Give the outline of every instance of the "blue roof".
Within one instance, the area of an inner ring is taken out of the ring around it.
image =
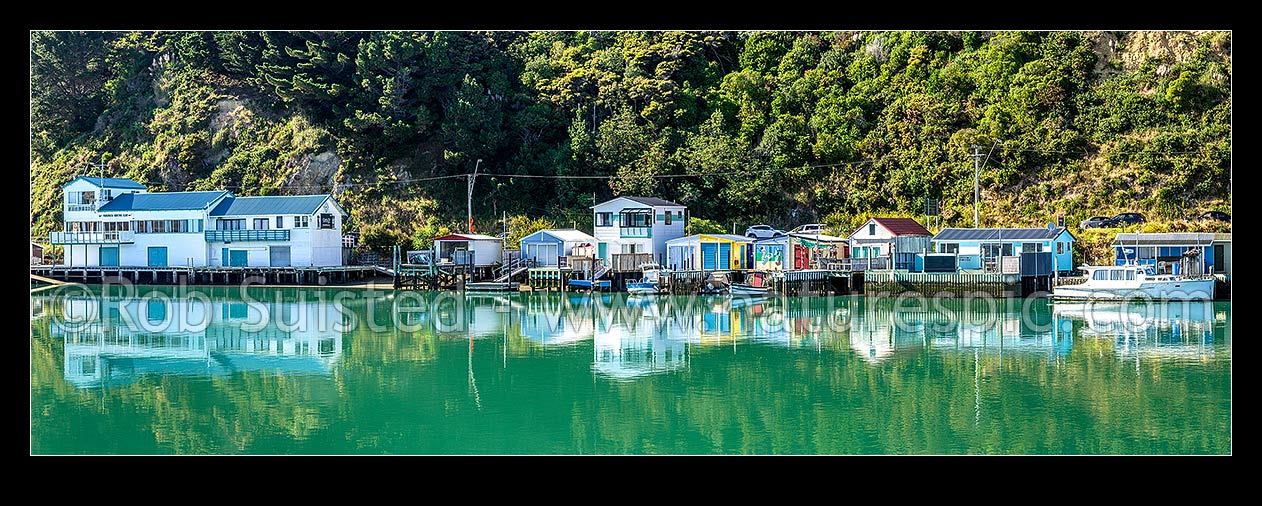
[[[282,196],[230,197],[226,199],[210,212],[210,216],[259,215],[308,215],[314,213],[327,198],[331,197],[325,193],[320,195]]]
[[[971,228],[947,228],[940,231],[932,240],[937,241],[967,241],[1050,240],[1056,238],[1067,229],[1061,227],[1052,228],[1006,228],[1002,229],[990,228],[975,229]]]
[[[98,212],[131,211],[184,210],[204,209],[223,195],[231,195],[228,191],[214,191],[179,192],[161,193],[130,193],[119,196],[98,208]]]
[[[106,188],[139,189],[145,190],[148,188],[144,185],[127,178],[107,178],[83,176],[78,176],[62,186],[62,189],[78,180],[84,180],[99,187]]]

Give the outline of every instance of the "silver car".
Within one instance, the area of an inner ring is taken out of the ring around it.
[[[827,226],[824,224],[814,223],[816,224],[805,224],[797,227],[789,232],[804,235],[827,235]]]
[[[744,236],[755,239],[762,239],[782,236],[786,233],[782,230],[776,229],[767,225],[754,225],[747,228]]]

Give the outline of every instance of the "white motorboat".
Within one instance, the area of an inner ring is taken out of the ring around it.
[[[644,275],[640,281],[626,283],[626,288],[628,293],[634,295],[643,295],[656,294],[660,292],[660,278],[661,274],[664,270],[659,264],[653,263],[648,263],[638,266]]]
[[[1087,273],[1087,280],[1083,284],[1059,286],[1053,290],[1053,298],[1072,300],[1124,300],[1139,299],[1162,300],[1213,300],[1215,281],[1212,277],[1188,279],[1170,275],[1158,275],[1151,266],[1138,266],[1133,264],[1120,266],[1082,266]]]

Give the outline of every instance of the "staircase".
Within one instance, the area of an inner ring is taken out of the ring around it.
[[[513,259],[497,268],[494,281],[500,283],[507,282],[518,275],[527,271],[532,263],[528,258],[517,257]]]
[[[595,272],[593,272],[592,279],[600,279],[604,276],[611,270],[610,266],[601,262],[599,266]]]

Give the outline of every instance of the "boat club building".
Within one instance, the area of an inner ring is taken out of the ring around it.
[[[62,231],[50,233],[50,243],[63,246],[65,265],[88,267],[263,267],[342,266],[342,226],[347,214],[331,195],[238,197],[227,191],[148,192],[146,187],[129,179],[80,176],[64,185],[64,226]]]

